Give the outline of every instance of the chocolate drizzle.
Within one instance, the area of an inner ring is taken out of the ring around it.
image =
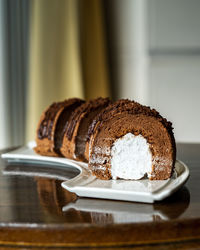
[[[51,132],[53,127],[54,121],[54,119],[59,109],[63,106],[64,102],[57,102],[59,103],[54,103],[50,106],[46,112],[45,112],[43,121],[40,124],[37,134],[38,138],[42,140],[42,139],[47,138],[50,140],[51,138]]]
[[[48,108],[44,114],[44,118],[40,124],[39,127],[37,134],[38,139],[43,140],[41,139],[48,138],[50,141],[51,139],[51,134],[55,120],[55,118],[59,110],[63,108],[64,109],[70,106],[75,104],[76,106],[76,107],[84,103],[84,101],[80,99],[76,98],[71,98],[73,99],[66,100],[62,102],[55,102]]]

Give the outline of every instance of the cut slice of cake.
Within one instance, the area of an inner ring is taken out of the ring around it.
[[[101,179],[140,179],[147,175],[150,180],[162,180],[170,178],[175,163],[176,155],[176,146],[171,124],[156,111],[133,101],[125,100],[121,100],[108,106],[93,122],[89,129],[90,139],[87,145],[87,149],[89,156],[89,167],[94,175]]]
[[[68,124],[68,121],[70,117],[76,108],[86,101],[76,98],[71,98],[73,99],[69,99],[62,102],[56,102],[49,106],[41,115],[37,130],[36,138],[36,142],[37,146],[34,149],[36,153],[47,156],[61,156],[60,149],[62,143],[64,132]]]
[[[90,125],[93,121],[94,117],[110,104],[110,100],[107,98],[98,98],[86,102],[76,109],[72,116],[71,116],[63,138],[63,142],[62,144],[61,151],[64,156],[68,158],[75,159],[81,161],[87,161],[87,160],[85,156],[85,148],[88,136],[88,129]]]

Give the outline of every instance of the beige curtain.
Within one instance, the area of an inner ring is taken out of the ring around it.
[[[31,11],[30,38],[30,55],[29,70],[28,93],[27,111],[26,136],[27,141],[34,139],[37,125],[40,116],[43,110],[50,104],[55,101],[60,101],[70,97],[93,98],[100,96],[110,96],[105,42],[104,21],[101,0],[32,0]]]

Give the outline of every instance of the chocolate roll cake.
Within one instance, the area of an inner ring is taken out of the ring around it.
[[[44,111],[41,116],[40,119],[37,130],[36,141],[37,146],[34,149],[36,153],[47,156],[61,156],[60,149],[62,143],[64,132],[68,124],[68,121],[71,115],[77,107],[78,107],[86,101],[76,98],[71,98],[73,99],[69,99],[62,102],[55,102]]]
[[[89,167],[94,175],[101,179],[140,179],[146,175],[152,180],[162,180],[167,179],[171,176],[176,157],[176,151],[175,140],[173,135],[171,123],[164,118],[156,111],[133,101],[125,100],[120,100],[117,102],[110,105],[96,117],[89,129],[89,135],[90,139],[87,143],[87,152],[89,152]]]
[[[62,153],[65,157],[81,161],[87,161],[85,155],[85,149],[86,143],[88,136],[88,129],[93,120],[96,115],[110,104],[110,100],[107,98],[96,98],[98,99],[90,100],[83,104],[78,108],[76,110],[72,115],[70,118],[69,122],[64,135],[61,150]]]

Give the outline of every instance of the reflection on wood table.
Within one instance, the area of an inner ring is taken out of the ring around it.
[[[61,187],[61,181],[57,176],[64,176],[65,179],[72,178],[77,175],[77,170],[69,169],[64,170],[60,167],[49,166],[48,170],[51,175],[45,176],[45,174],[38,176],[33,173],[40,171],[44,173],[43,166],[18,162],[19,163],[9,163],[1,159],[0,164],[1,168],[0,179],[0,243],[1,249],[9,247],[15,249],[19,247],[49,248],[53,247],[59,249],[62,247],[81,247],[87,249],[90,247],[94,249],[99,246],[107,248],[114,247],[120,249],[124,247],[133,247],[136,249],[155,249],[155,247],[166,249],[192,249],[200,247],[200,197],[199,193],[200,167],[200,144],[178,144],[178,158],[187,164],[190,170],[190,177],[186,185],[170,197],[161,202],[151,204],[106,200],[83,198],[79,198],[74,194],[67,191]]]

